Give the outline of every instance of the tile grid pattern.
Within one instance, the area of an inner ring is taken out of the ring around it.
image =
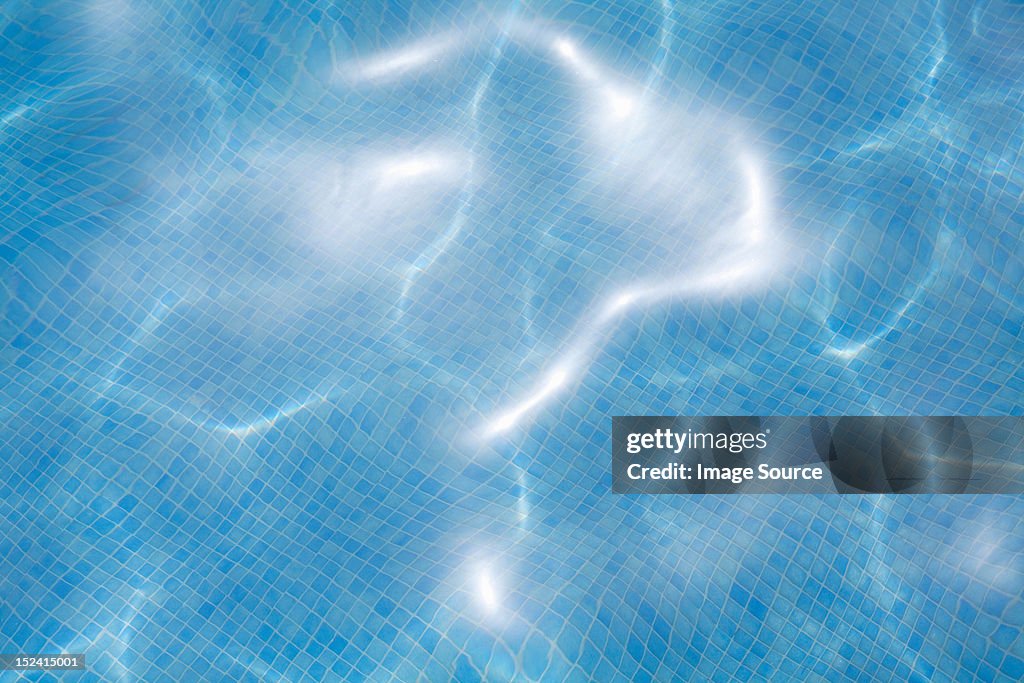
[[[1017,497],[617,497],[610,494],[609,416],[616,414],[1021,414],[1024,410],[1024,162],[1024,16],[1018,2],[773,2],[473,3],[17,3],[0,9],[0,393],[0,651],[87,651],[90,669],[66,680],[1020,680],[1024,675],[1024,504]],[[754,174],[767,200],[768,243],[750,252],[745,241]],[[705,268],[732,267],[735,254],[751,283],[702,285]],[[606,315],[616,294],[647,291],[649,299]],[[504,414],[512,426],[491,436],[486,426]]]

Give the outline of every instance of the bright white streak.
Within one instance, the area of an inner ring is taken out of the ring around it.
[[[477,595],[482,605],[490,612],[495,611],[499,605],[498,595],[491,574],[489,567],[484,566],[478,572],[476,578]]]
[[[489,425],[486,430],[486,436],[492,436],[507,431],[512,428],[530,411],[539,405],[563,386],[570,376],[566,368],[559,366],[550,372],[544,382],[538,389],[518,403],[514,408],[500,416]]]
[[[637,105],[636,99],[611,87],[606,87],[605,92],[607,101],[609,117],[613,121],[619,121],[627,118],[633,114],[636,109]]]
[[[628,310],[648,306],[664,301],[689,296],[717,294],[726,295],[742,290],[767,276],[778,256],[762,246],[757,251],[745,250],[734,259],[701,273],[685,275],[663,283],[631,290],[613,295],[592,320],[584,320],[578,333],[573,335],[574,343],[567,348],[560,361],[535,390],[519,400],[513,407],[486,423],[482,431],[483,439],[490,439],[515,427],[528,415],[567,384],[571,378],[570,371],[583,372],[620,315]]]
[[[5,113],[0,119],[0,131],[11,125],[15,121],[23,117],[30,109],[24,105],[20,105],[9,112]]]
[[[584,83],[595,87],[601,104],[608,118],[607,123],[617,123],[628,118],[637,112],[639,105],[638,97],[628,94],[626,87],[612,85],[611,80],[595,62],[580,51],[572,41],[564,37],[554,38],[551,44],[556,56],[580,78]]]
[[[458,159],[453,155],[449,155],[433,152],[428,152],[394,157],[381,161],[374,170],[381,187],[387,187],[426,176],[440,175],[456,171],[458,175],[463,175],[465,168],[460,173]]]
[[[599,71],[593,63],[582,55],[574,43],[565,38],[560,38],[553,41],[553,46],[557,55],[561,57],[563,62],[569,66],[578,76],[587,81],[595,81],[600,80]]]
[[[389,51],[353,65],[343,70],[342,75],[346,80],[365,81],[378,81],[400,76],[411,71],[418,70],[437,63],[450,52],[460,46],[454,37],[446,36],[424,40],[400,49]]]
[[[743,155],[740,160],[740,165],[743,171],[749,196],[749,207],[744,220],[748,227],[747,235],[750,239],[749,245],[760,243],[765,237],[765,230],[769,217],[768,207],[762,171],[753,158],[748,155]]]
[[[233,427],[220,426],[215,429],[239,438],[243,438],[269,430],[281,419],[290,417],[304,410],[310,409],[323,403],[328,399],[325,397],[315,397],[289,408],[281,409],[266,417],[260,418],[253,422]]]

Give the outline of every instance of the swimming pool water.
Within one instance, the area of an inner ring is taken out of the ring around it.
[[[1024,5],[1008,0],[797,2],[229,2],[9,2],[0,9],[0,454],[0,652],[86,652],[87,671],[25,675],[29,680],[603,680],[1017,681],[1024,677],[1024,501],[1016,496],[622,496],[611,494],[611,415],[1021,415],[1024,404]]]

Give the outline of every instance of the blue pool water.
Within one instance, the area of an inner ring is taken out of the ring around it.
[[[86,652],[88,670],[62,675],[73,681],[687,680],[1014,681],[1024,679],[1024,500],[1008,496],[612,496],[611,415],[1024,414],[1024,4],[1007,0],[764,2],[159,2],[7,2],[0,10],[0,357],[0,652]]]

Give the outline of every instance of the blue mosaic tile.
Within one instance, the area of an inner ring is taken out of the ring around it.
[[[86,672],[0,675],[0,681],[639,680],[1020,681],[1024,676],[1024,502],[1013,496],[612,496],[610,415],[1023,414],[1024,402],[1024,7],[1011,0],[605,2],[171,3],[167,2],[11,2],[0,9],[0,409],[0,652],[86,652]]]

